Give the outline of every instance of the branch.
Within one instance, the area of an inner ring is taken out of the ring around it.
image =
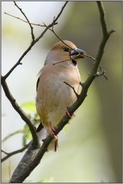
[[[39,147],[40,143],[39,145],[39,142],[35,126],[34,126],[28,117],[25,113],[19,106],[14,98],[10,92],[6,82],[2,76],[1,81],[1,83],[6,96],[10,102],[13,107],[18,113],[24,121],[28,125],[31,132],[34,144],[36,148]]]
[[[35,151],[33,148],[33,145],[31,144],[29,149],[27,151],[24,156],[15,170],[11,179],[10,182],[23,182],[25,179],[39,163],[40,162],[48,147],[48,146],[53,139],[54,138],[50,135],[48,135],[46,139],[43,142],[42,146]],[[104,17],[104,13],[103,9],[102,4],[101,2],[97,2],[100,8],[99,7],[99,11],[101,20],[102,31],[104,28],[106,31],[103,31],[103,37],[100,43],[96,58],[96,60],[93,68],[89,76],[85,82],[83,83],[81,83],[82,89],[82,90],[78,98],[75,102],[69,109],[69,112],[71,116],[75,111],[83,102],[87,95],[87,90],[88,92],[89,87],[93,81],[99,74],[97,71],[102,57],[104,48],[109,36],[115,31],[113,30],[107,33],[107,29]],[[54,132],[56,136],[63,128],[68,122],[70,120],[70,116],[66,115],[64,115],[64,116],[60,122],[59,122],[55,128],[55,130]],[[30,161],[29,155],[31,155],[31,159]],[[105,29],[104,27],[105,25]]]

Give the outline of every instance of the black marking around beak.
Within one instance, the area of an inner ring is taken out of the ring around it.
[[[75,60],[74,59],[84,58],[85,56],[83,55],[87,53],[83,50],[78,48],[74,48],[76,49],[72,49],[70,52],[70,55],[71,59]]]
[[[84,50],[77,48],[74,49],[73,48],[70,52],[70,56],[72,60],[74,60],[87,57],[88,58],[90,58],[94,60],[96,59],[86,53]]]

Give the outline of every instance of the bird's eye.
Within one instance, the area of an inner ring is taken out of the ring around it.
[[[69,52],[69,48],[65,47],[63,49],[65,52]]]

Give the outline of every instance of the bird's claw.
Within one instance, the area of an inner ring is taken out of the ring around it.
[[[52,127],[50,127],[50,134],[51,134],[53,138],[57,140],[58,139],[54,132],[56,130]]]
[[[71,119],[74,115],[75,118],[75,113],[72,114],[72,116],[69,112],[69,108],[67,106],[65,110],[66,115],[68,115]]]

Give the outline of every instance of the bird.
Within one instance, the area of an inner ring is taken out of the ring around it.
[[[58,138],[54,133],[54,128],[60,121],[66,113],[69,117],[69,112],[66,107],[70,107],[77,99],[77,94],[79,95],[81,91],[81,84],[80,86],[81,78],[77,64],[78,60],[79,60],[86,57],[91,57],[83,50],[78,48],[75,44],[68,40],[61,40],[55,44],[48,53],[45,60],[43,68],[40,70],[39,75],[36,86],[36,92],[37,90],[36,99],[36,106],[37,112],[40,118],[40,123],[38,129],[37,127],[37,132],[40,132],[40,128],[45,128],[47,135],[50,134],[52,135],[54,139],[51,142],[48,147],[48,151],[52,150],[56,151],[58,146]]]

